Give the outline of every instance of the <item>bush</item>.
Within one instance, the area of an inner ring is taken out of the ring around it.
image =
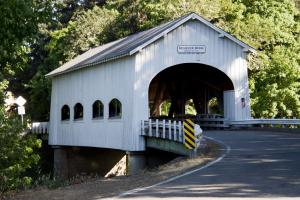
[[[21,188],[28,186],[32,183],[32,178],[25,175],[26,170],[37,164],[40,158],[36,151],[37,149],[41,147],[41,140],[37,139],[35,135],[26,135],[22,126],[20,122],[16,116],[11,116],[4,112],[4,108],[0,108],[0,190],[1,194],[9,190]]]

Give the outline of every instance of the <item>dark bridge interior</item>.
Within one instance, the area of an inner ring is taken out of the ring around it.
[[[170,117],[168,118],[182,116],[188,114],[186,110],[187,103],[191,105],[197,114],[211,114],[214,112],[219,112],[215,114],[223,114],[223,91],[234,89],[232,82],[223,72],[213,67],[205,65],[187,63],[189,64],[182,64],[170,67],[162,71],[154,77],[149,86],[149,99],[150,117],[158,117],[164,115]],[[167,113],[162,114],[161,107],[164,102],[169,102]],[[210,109],[209,104],[211,99],[218,99],[214,102],[215,110]]]

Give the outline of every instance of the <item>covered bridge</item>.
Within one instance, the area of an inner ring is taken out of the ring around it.
[[[162,116],[162,103],[168,101],[166,117],[172,118],[185,115],[187,102],[194,106],[195,114],[210,114],[209,101],[213,98],[217,99],[216,106],[223,117],[233,121],[246,119],[250,118],[250,110],[247,65],[246,57],[249,52],[255,52],[253,48],[215,26],[195,13],[192,13],[182,17],[153,28],[92,49],[77,57],[46,75],[52,79],[52,86],[49,143],[61,151],[63,146],[82,147],[92,147],[121,150],[125,152],[139,152],[145,150],[145,141],[141,134],[141,121]]]

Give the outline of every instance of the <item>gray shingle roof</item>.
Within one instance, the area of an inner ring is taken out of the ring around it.
[[[157,40],[161,37],[168,33],[189,20],[198,20],[212,28],[218,32],[223,36],[221,37],[227,37],[241,46],[247,51],[255,52],[255,49],[215,26],[203,18],[198,15],[194,13],[189,14],[174,20],[155,27],[151,29],[131,35],[129,36],[103,45],[89,50],[66,63],[60,67],[45,75],[50,77],[76,70],[82,68],[95,65],[126,56],[130,56]]]

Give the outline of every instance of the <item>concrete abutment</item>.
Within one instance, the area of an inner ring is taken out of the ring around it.
[[[54,152],[54,173],[53,173],[55,177],[61,179],[66,179],[78,175],[96,174],[100,176],[104,176],[109,173],[111,173],[111,171],[117,164],[120,165],[120,162],[125,155],[126,157],[126,152],[118,150],[97,148],[85,147],[56,146],[53,146]]]
[[[133,175],[146,168],[156,167],[178,157],[178,154],[173,153],[149,148],[145,151],[123,151],[111,149],[107,149],[84,147],[56,146],[52,146],[54,153],[54,176],[59,179],[63,180],[79,175],[97,174],[97,175],[105,177],[123,175]]]

